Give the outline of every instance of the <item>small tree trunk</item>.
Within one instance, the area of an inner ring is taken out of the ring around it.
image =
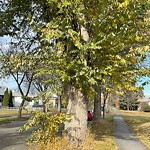
[[[127,102],[127,108],[128,112],[130,110],[129,106],[130,108],[129,102]]]
[[[94,112],[93,119],[95,120],[99,120],[101,117],[101,89],[99,92],[96,85],[94,88],[95,92],[94,99]]]
[[[102,110],[103,108],[103,120],[105,117],[105,106],[104,104]]]
[[[106,108],[106,102],[107,98],[108,97],[104,98],[103,109],[103,120],[105,118]]]
[[[95,95],[94,98],[94,112],[93,119],[95,120],[99,120],[101,117],[101,99],[98,99],[100,98]]]
[[[70,115],[71,115],[71,122],[67,122],[65,125],[65,129],[67,134],[67,136],[71,142],[78,145],[85,139],[87,130],[87,101],[86,96],[83,95],[81,91],[72,86],[70,86],[67,91],[68,92],[67,95],[68,104],[67,107],[67,114]]]
[[[20,105],[18,112],[18,118],[21,118],[22,114],[22,109],[24,105],[25,101],[25,99],[23,99]]]
[[[60,113],[61,111],[61,94],[58,99],[58,108],[57,108]]]
[[[43,112],[46,113],[46,104],[47,103],[43,102]]]

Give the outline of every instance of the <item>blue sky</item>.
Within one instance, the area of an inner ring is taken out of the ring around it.
[[[144,94],[146,97],[150,97],[150,83],[144,86],[144,91],[143,89]],[[141,81],[145,81],[150,80],[150,78],[146,77]]]
[[[17,85],[13,78],[8,78],[4,79],[1,79],[0,82],[0,86],[8,87],[9,89],[10,90],[17,89]]]
[[[145,86],[144,89],[144,95],[149,96],[150,98],[150,84],[149,84]]]

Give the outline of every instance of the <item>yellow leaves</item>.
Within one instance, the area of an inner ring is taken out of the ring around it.
[[[63,7],[64,6],[66,7],[71,4],[68,0],[62,0]]]
[[[55,38],[60,36],[61,34],[62,36],[62,32],[57,28],[59,27],[55,26],[54,27],[50,27],[44,28],[40,31],[44,34],[43,35],[44,40],[50,41],[52,38],[54,41]]]
[[[81,45],[78,33],[71,29],[69,29],[68,32],[74,43],[74,45],[80,49],[82,47],[82,43]]]
[[[26,131],[27,130],[31,127],[33,126],[37,128],[38,130],[35,129],[33,132],[32,137],[33,138],[29,139],[28,144],[33,145],[31,144],[40,143],[47,143],[49,141],[54,141],[55,137],[55,135],[58,131],[61,123],[65,122],[66,120],[66,116],[67,118],[66,114],[60,113],[62,114],[58,114],[52,115],[47,113],[39,112],[35,112],[34,117],[33,115],[24,126],[22,130],[22,131]]]
[[[135,40],[139,42],[140,41],[143,39],[141,36],[136,36]]]
[[[123,2],[117,2],[119,8],[127,7],[129,5],[130,1],[131,0],[126,0]]]
[[[20,59],[11,57],[10,56],[9,60],[13,65],[13,69],[17,69],[18,68],[22,65],[22,61]]]
[[[138,89],[139,88],[128,84],[125,84],[124,86],[127,90],[132,91],[137,91]]]

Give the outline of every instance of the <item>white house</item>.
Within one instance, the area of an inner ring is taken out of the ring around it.
[[[17,108],[18,107],[19,107],[22,101],[22,97],[21,94],[17,91],[12,90],[12,96],[13,106]],[[36,101],[33,100],[30,102],[25,101],[25,102],[24,106],[30,109],[30,108],[37,107],[42,107],[43,105],[42,100]],[[54,95],[52,99],[51,97],[49,104],[50,103],[53,108],[57,108],[58,106],[58,100],[57,95]],[[0,108],[2,105],[2,98],[3,100],[4,93],[6,89],[6,87],[0,87]],[[35,94],[30,94],[27,96],[32,98],[36,96]]]
[[[12,91],[12,95],[13,97],[12,98],[14,107],[19,107],[22,101],[22,97],[20,93],[16,91]],[[33,106],[35,102],[36,101],[28,102],[26,101],[24,105],[25,106],[29,105]],[[35,96],[36,95],[30,94],[29,93],[28,97],[32,97],[31,98]]]
[[[0,108],[2,105],[2,101],[4,94],[4,90],[5,92],[6,87],[4,87],[0,86]]]

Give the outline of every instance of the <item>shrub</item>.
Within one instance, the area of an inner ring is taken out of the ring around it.
[[[9,96],[9,107],[13,107],[12,95],[12,91],[10,91]]]
[[[146,112],[150,112],[150,106],[146,105],[148,106],[144,106],[142,109],[142,111]]]
[[[66,120],[66,114],[60,113],[62,114],[56,114],[52,115],[47,113],[39,112],[35,112],[24,126],[21,130],[21,131],[25,131],[31,128],[31,127],[35,127],[32,133],[31,137],[28,141],[29,146],[30,145],[43,143],[45,144],[50,141],[51,142],[55,141],[55,137],[57,132],[58,132],[60,125],[61,124]]]
[[[8,88],[7,88],[4,93],[4,95],[2,103],[3,106],[6,107],[9,105],[9,95]]]

